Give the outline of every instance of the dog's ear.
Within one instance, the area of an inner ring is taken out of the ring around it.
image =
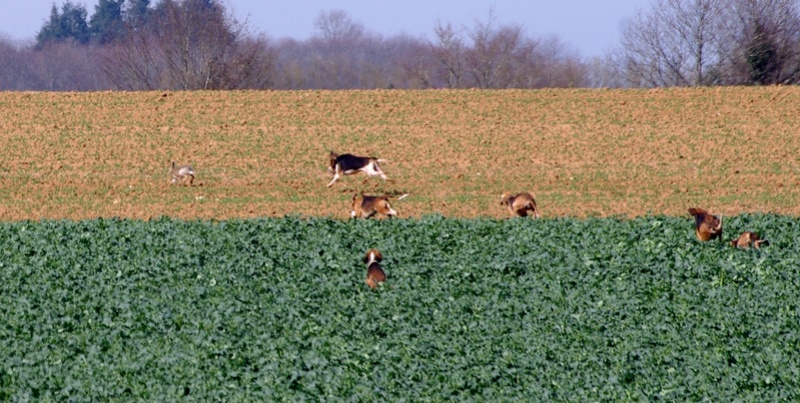
[[[695,216],[708,214],[708,213],[705,209],[699,208],[689,208],[688,211],[690,215]]]

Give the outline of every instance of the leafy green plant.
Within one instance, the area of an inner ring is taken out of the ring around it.
[[[435,401],[448,400],[643,400],[782,401],[798,399],[800,359],[798,272],[800,256],[793,246],[800,233],[796,219],[769,214],[725,217],[728,235],[748,228],[764,233],[772,245],[760,250],[736,250],[723,243],[698,243],[687,219],[657,216],[634,219],[456,219],[433,215],[415,219],[344,221],[297,217],[219,221],[183,221],[165,218],[148,221],[110,219],[0,223],[0,400],[174,400],[185,395],[204,400],[328,400],[337,399]],[[384,252],[388,281],[374,291],[365,286],[362,254],[373,246]]]

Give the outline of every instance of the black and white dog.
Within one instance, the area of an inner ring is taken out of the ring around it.
[[[369,176],[379,176],[384,180],[388,179],[380,167],[379,162],[388,162],[385,160],[372,157],[365,157],[355,156],[351,154],[345,154],[339,155],[331,151],[330,154],[330,164],[328,168],[329,173],[332,173],[334,176],[330,183],[326,187],[330,187],[339,179],[341,175],[349,175],[362,172]]]

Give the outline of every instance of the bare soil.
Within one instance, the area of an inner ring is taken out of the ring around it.
[[[0,93],[0,140],[4,150],[0,163],[0,220],[75,219],[102,217],[154,218],[160,216],[212,219],[288,215],[348,217],[353,192],[402,194],[408,192],[412,195],[392,205],[405,217],[436,213],[454,217],[507,217],[508,211],[499,204],[502,191],[528,191],[535,195],[543,216],[636,216],[650,214],[687,215],[688,206],[701,207],[727,215],[750,211],[799,215],[800,87],[725,88],[604,90],[402,91],[202,92]],[[327,157],[330,150],[379,157],[390,161],[381,165],[391,181],[357,175],[345,177],[328,189]],[[194,187],[169,186],[168,168],[172,161],[193,164],[198,172]]]

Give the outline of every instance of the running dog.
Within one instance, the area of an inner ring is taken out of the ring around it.
[[[385,160],[372,157],[365,157],[355,156],[351,154],[345,154],[339,155],[331,151],[329,158],[329,163],[328,172],[335,175],[327,187],[331,187],[339,179],[341,175],[351,175],[359,172],[363,172],[368,176],[379,176],[384,180],[388,179],[380,167],[379,162],[389,162]]]
[[[352,205],[351,218],[369,218],[377,214],[389,217],[395,217],[398,215],[397,211],[392,208],[389,202],[390,195],[378,196],[371,196],[360,194],[354,194],[352,198]],[[401,200],[408,196],[408,192],[397,199],[397,200]]]

